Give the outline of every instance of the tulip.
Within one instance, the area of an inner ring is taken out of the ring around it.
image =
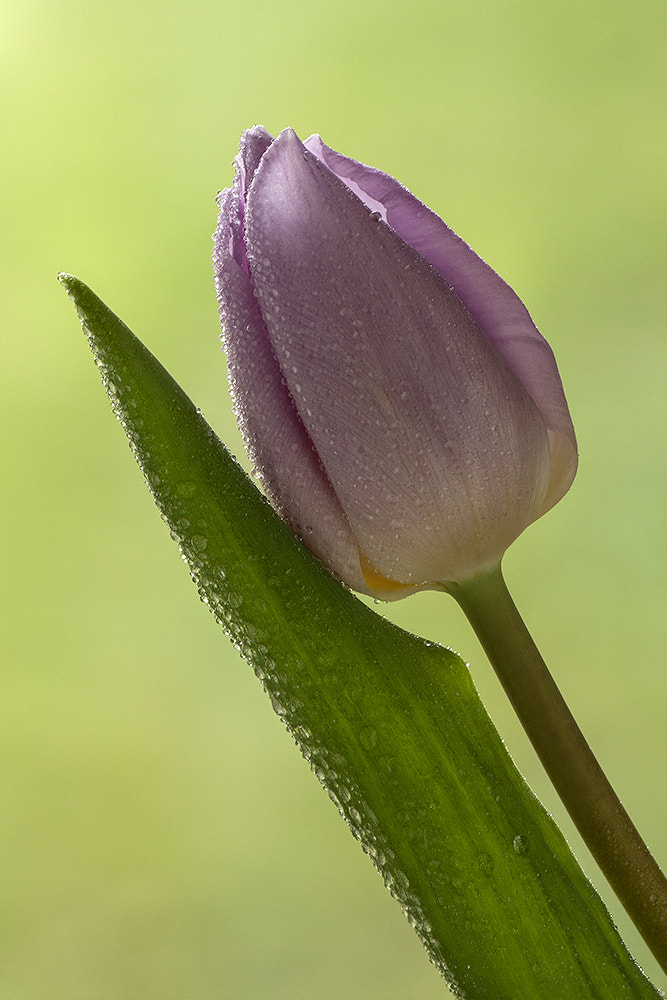
[[[302,143],[290,128],[273,137],[257,126],[243,133],[232,186],[221,193],[214,256],[217,292],[235,410],[253,466],[271,503],[326,568],[350,588],[389,601],[423,589],[444,589],[494,568],[519,534],[557,502],[571,486],[578,463],[575,436],[553,354],[513,290],[437,216],[391,176],[334,152],[316,134]]]

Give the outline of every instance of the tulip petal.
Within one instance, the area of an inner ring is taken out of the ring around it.
[[[374,211],[379,212],[388,225],[428,261],[450,285],[530,395],[543,416],[550,437],[552,464],[550,483],[540,515],[556,503],[569,489],[577,469],[577,451],[576,438],[555,360],[550,347],[535,326],[526,308],[511,287],[435,214],[394,178],[376,169],[348,158],[326,146],[317,134],[305,141],[305,146],[321,160]]]
[[[264,154],[250,187],[246,207],[246,239],[254,292],[262,312],[274,352],[304,426],[317,451],[365,558],[386,578],[413,585],[462,579],[498,561],[511,541],[542,511],[551,465],[545,422],[527,391],[437,271],[378,217],[289,130],[285,129]]]
[[[235,175],[233,187],[224,191],[220,197],[220,205],[225,197],[224,219],[223,226],[226,235],[228,233],[229,252],[237,263],[248,273],[243,226],[246,193],[262,156],[274,139],[262,126],[255,126],[243,133],[239,151],[234,161]],[[216,239],[223,234],[219,229]],[[224,218],[221,212],[220,221]]]
[[[252,293],[250,281],[238,252],[237,234],[245,194],[242,184],[254,171],[247,171],[242,151],[238,158],[235,186],[221,194],[219,222],[215,238],[214,266],[223,333],[222,338],[229,365],[229,380],[236,411],[249,455],[256,469],[260,470],[263,487],[272,504],[314,553],[333,573],[361,592],[370,593],[360,569],[357,543],[293,404],[272,350],[263,319]]]

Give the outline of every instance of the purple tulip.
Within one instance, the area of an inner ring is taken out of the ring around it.
[[[389,601],[422,589],[440,589],[496,566],[512,540],[566,494],[578,465],[575,436],[553,354],[515,293],[445,223],[391,177],[331,150],[316,134],[302,143],[290,128],[274,139],[260,126],[243,133],[232,187],[222,192],[214,258],[224,344],[237,416],[255,469],[272,504],[319,560],[349,588]]]

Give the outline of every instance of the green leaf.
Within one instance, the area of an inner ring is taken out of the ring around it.
[[[62,281],[76,305],[109,396],[157,504],[184,554],[201,596],[254,669],[297,744],[422,939],[432,960],[459,995],[476,1000],[574,1000],[660,997],[627,952],[606,911],[553,822],[520,777],[479,700],[464,662],[452,652],[399,630],[375,614],[331,578],[275,514],[170,375],[110,310],[79,280],[63,274]]]

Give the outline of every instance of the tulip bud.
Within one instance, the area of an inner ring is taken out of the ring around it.
[[[565,494],[575,476],[577,456],[574,432],[553,354],[515,293],[446,224],[390,176],[332,151],[316,135],[303,142],[288,128],[275,139],[259,126],[243,133],[232,187],[222,192],[213,259],[231,390],[244,441],[270,502],[320,561],[349,588],[386,600],[463,581],[498,564],[510,542]]]

